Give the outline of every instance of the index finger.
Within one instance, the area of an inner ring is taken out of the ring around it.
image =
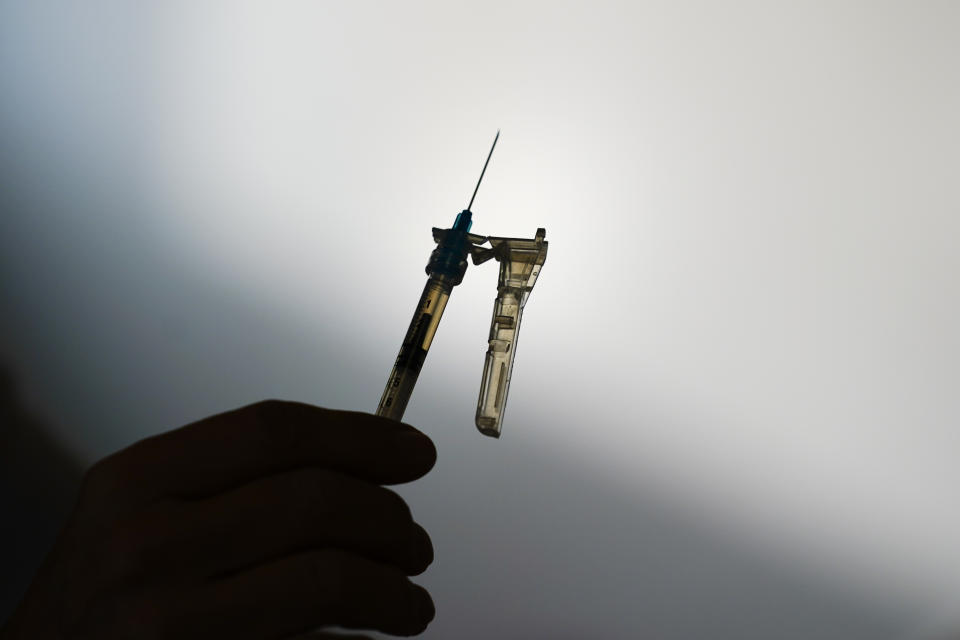
[[[301,467],[316,466],[327,468],[380,484],[392,484],[412,481],[426,474],[435,463],[436,451],[431,439],[413,427],[396,421],[366,413],[332,410],[301,403],[268,400],[207,418],[178,429],[145,439],[106,459],[103,464],[124,479],[123,483],[140,494],[198,497],[215,494],[257,478]]]

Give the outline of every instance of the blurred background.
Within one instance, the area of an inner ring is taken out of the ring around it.
[[[434,473],[401,491],[435,541],[436,563],[421,578],[438,604],[427,638],[926,638],[960,621],[960,359],[958,273],[960,134],[960,6],[950,2],[484,2],[84,2],[0,2],[0,358],[3,402],[3,617],[11,610],[51,541],[84,466],[142,437],[270,396],[347,409],[374,411],[423,283],[433,226],[446,227],[466,204],[496,129],[504,130],[473,209],[476,234],[529,237],[545,226],[551,252],[528,306],[501,440],[480,436],[473,420],[497,275],[492,263],[471,268],[455,291],[405,418],[435,439],[440,457]]]

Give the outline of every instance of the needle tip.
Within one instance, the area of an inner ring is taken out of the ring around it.
[[[492,146],[488,155],[481,174],[467,208],[466,210],[470,210],[478,190],[483,178],[493,152],[500,134],[500,129],[498,129]]]

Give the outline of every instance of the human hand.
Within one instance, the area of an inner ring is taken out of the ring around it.
[[[298,403],[265,401],[146,439],[100,461],[87,472],[76,508],[17,611],[0,634],[3,640],[203,638],[282,638],[330,625],[412,635],[423,631],[435,613],[428,591],[408,580],[432,563],[433,549],[427,532],[415,523],[403,498],[380,485],[413,481],[428,472],[435,463],[436,451],[430,439],[410,426],[368,414],[328,410]]]

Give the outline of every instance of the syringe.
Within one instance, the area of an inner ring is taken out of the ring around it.
[[[468,233],[472,224],[471,208],[500,134],[498,130],[476,186],[467,208],[458,214],[452,227],[448,229],[433,229],[434,240],[439,244],[432,253],[425,271],[429,277],[411,321],[377,409],[377,415],[397,420],[401,420],[432,342],[453,287],[461,283],[467,267],[467,257],[473,245],[485,242],[486,238]]]

